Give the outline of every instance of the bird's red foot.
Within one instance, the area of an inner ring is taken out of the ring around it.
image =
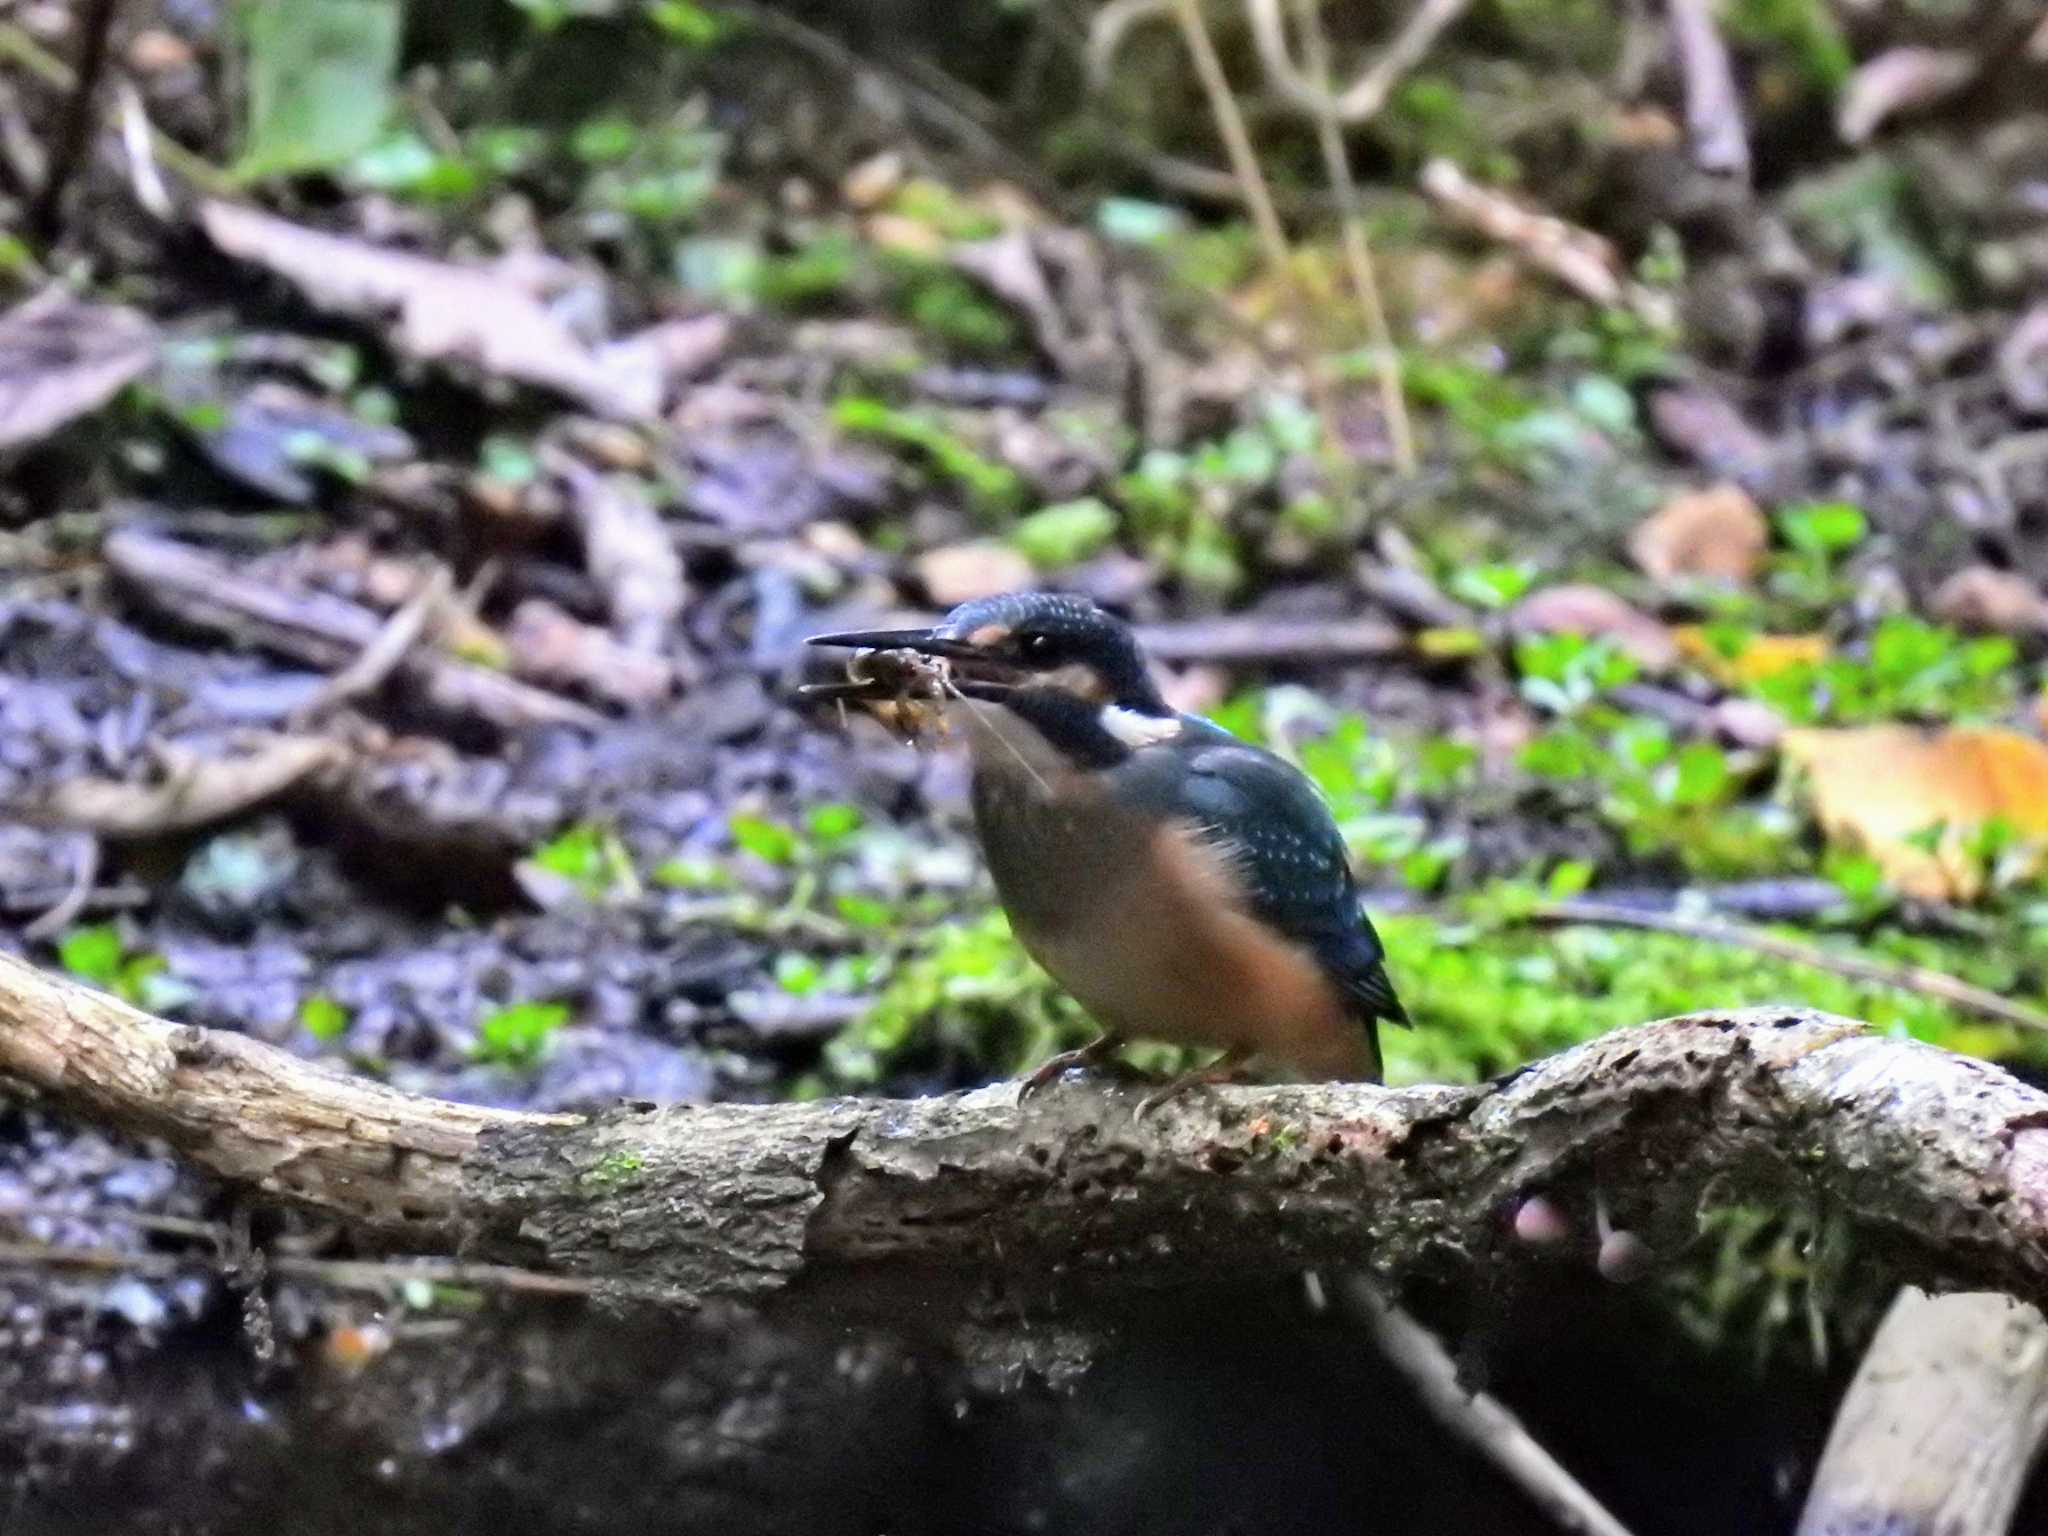
[[[1086,1046],[1060,1053],[1047,1060],[1022,1080],[1018,1089],[1018,1102],[1023,1103],[1070,1069],[1091,1070],[1112,1062],[1116,1051],[1122,1043],[1118,1037],[1106,1034]]]
[[[1232,1049],[1207,1066],[1179,1074],[1141,1099],[1135,1111],[1136,1118],[1142,1119],[1170,1100],[1191,1089],[1227,1083],[1237,1080],[1250,1052]]]

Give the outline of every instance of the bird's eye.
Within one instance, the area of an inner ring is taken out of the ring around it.
[[[1057,642],[1052,635],[1040,631],[1020,636],[1017,642],[1020,654],[1028,660],[1041,662],[1052,659],[1057,651]]]

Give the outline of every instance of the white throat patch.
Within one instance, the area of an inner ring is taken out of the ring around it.
[[[1109,704],[1100,711],[1099,721],[1105,732],[1124,745],[1134,750],[1173,739],[1180,731],[1180,721],[1173,716],[1159,717]]]

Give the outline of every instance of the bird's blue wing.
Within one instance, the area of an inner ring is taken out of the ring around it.
[[[1229,853],[1243,883],[1252,912],[1309,949],[1366,1020],[1381,1019],[1403,1024],[1409,1022],[1385,972],[1383,947],[1361,905],[1343,839],[1317,789],[1299,770],[1276,756],[1234,738],[1217,727],[1190,720],[1186,729],[1214,734],[1214,743],[1175,753],[1137,753],[1123,770],[1136,797],[1150,798],[1158,809],[1194,822]]]

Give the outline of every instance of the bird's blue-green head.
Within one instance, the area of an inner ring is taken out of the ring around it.
[[[1023,719],[1068,757],[1082,763],[1104,763],[1166,733],[1178,718],[1162,697],[1130,628],[1086,598],[1057,593],[1031,592],[979,599],[958,606],[930,628],[847,632],[813,637],[812,644],[906,650],[943,658],[950,664],[952,686],[969,699],[996,705]]]

